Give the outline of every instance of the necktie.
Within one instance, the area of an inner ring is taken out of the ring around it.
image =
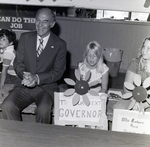
[[[40,42],[38,49],[37,47],[37,56],[38,58],[44,49],[43,44],[43,39],[39,39],[39,43]]]

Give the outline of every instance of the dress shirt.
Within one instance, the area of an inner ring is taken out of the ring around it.
[[[50,36],[50,34],[47,35],[47,36],[43,38],[39,36],[37,36],[37,50],[38,48],[40,43],[40,39],[43,39],[43,44],[44,50]]]

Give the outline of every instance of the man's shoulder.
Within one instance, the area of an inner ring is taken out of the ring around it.
[[[37,31],[32,31],[28,32],[25,32],[20,35],[25,37],[26,36],[30,36],[38,34],[35,32]]]
[[[66,43],[64,40],[55,34],[53,33],[51,33],[52,36],[54,40],[64,43]]]

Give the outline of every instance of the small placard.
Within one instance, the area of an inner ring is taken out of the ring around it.
[[[80,100],[78,104],[74,106],[73,107],[72,100],[75,94],[72,95],[68,97],[69,96],[64,96],[63,93],[59,93],[55,92],[55,97],[54,116],[54,123],[60,125],[91,125],[98,126],[102,125],[102,119],[104,119],[103,122],[107,119],[105,112],[106,112],[106,108],[107,94],[102,96],[99,93],[99,96],[91,96],[90,94],[86,94],[88,97],[90,101],[90,105],[89,106],[85,105],[82,99],[82,95],[80,96]],[[106,125],[105,128],[107,127]]]
[[[150,134],[150,128],[149,130],[150,120],[150,112],[146,112],[143,114],[142,112],[136,111],[127,110],[119,109],[115,109],[113,115],[113,119],[112,130],[115,131],[126,132],[135,133],[146,134]]]

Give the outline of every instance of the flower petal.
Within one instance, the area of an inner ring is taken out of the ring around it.
[[[85,81],[88,81],[91,75],[90,69],[86,74],[85,77]]]
[[[149,105],[150,103],[150,99],[148,97],[146,100]]]
[[[93,90],[89,90],[88,93],[93,96],[99,96],[99,93]]]
[[[147,100],[146,98],[146,102],[143,103],[144,107],[144,110],[150,107],[150,105]]]
[[[141,75],[137,74],[136,73],[133,80],[136,86],[140,86],[141,84]]]
[[[124,82],[125,89],[126,88],[130,90],[133,90],[135,87],[132,83],[126,82]]]
[[[132,100],[128,107],[129,110],[133,108],[136,102],[133,98]]]
[[[87,95],[83,95],[82,97],[83,101],[87,107],[88,106],[90,105],[89,97],[88,99]]]
[[[98,80],[94,81],[89,83],[89,87],[97,85],[99,82]]]
[[[80,99],[80,95],[79,94],[75,94],[72,100],[73,107],[74,106],[78,104]]]
[[[68,78],[65,78],[64,81],[69,85],[70,85],[74,86],[75,84],[75,83],[72,79]]]
[[[76,89],[71,88],[69,89],[68,89],[64,92],[64,96],[70,96],[74,94],[75,90]]]
[[[140,104],[140,108],[139,112],[142,112],[144,115],[144,105],[141,101]]]
[[[143,87],[146,88],[148,88],[150,85],[150,77],[149,77],[145,79],[143,83]]]
[[[147,90],[147,94],[150,95],[150,90]]]
[[[77,69],[75,69],[75,76],[78,81],[80,81],[80,71]]]
[[[133,110],[140,111],[140,103],[136,101],[134,106]]]
[[[124,99],[128,99],[132,97],[132,93],[126,93],[122,95],[123,100]]]

